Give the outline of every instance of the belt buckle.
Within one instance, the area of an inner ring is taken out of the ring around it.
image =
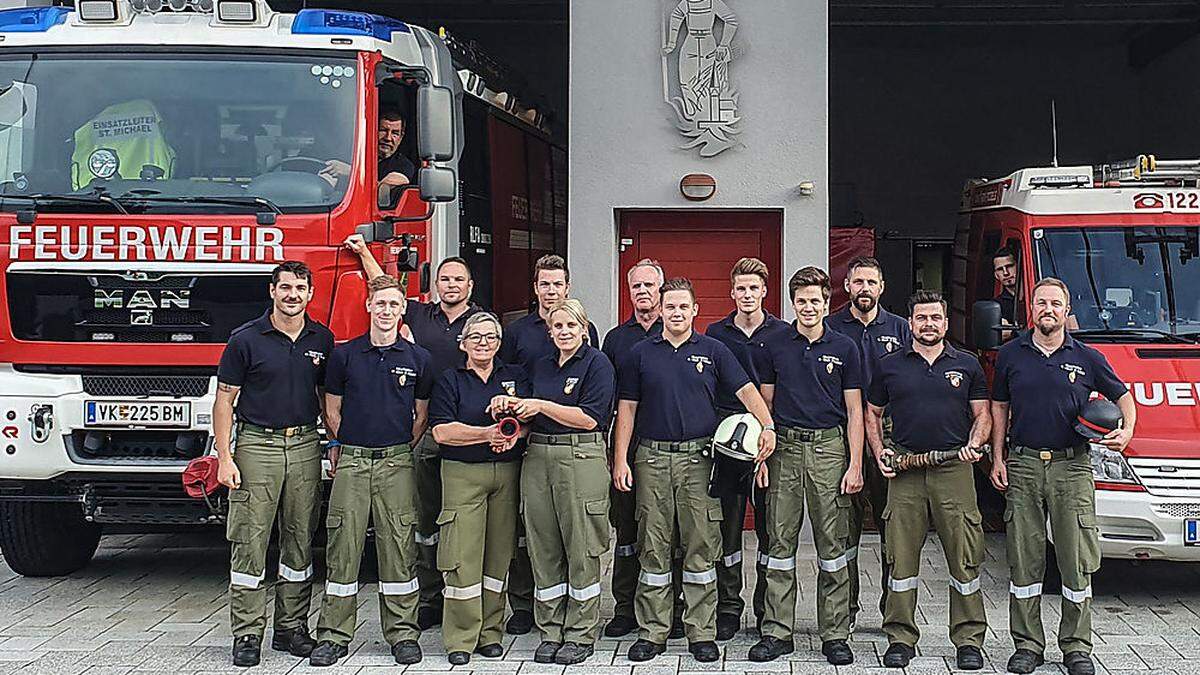
[[[1039,453],[1039,458],[1043,461],[1049,461],[1053,458],[1053,453],[1048,450],[1040,450]]]
[[[386,451],[382,449],[377,449],[371,451],[371,460],[381,460],[386,458]]]

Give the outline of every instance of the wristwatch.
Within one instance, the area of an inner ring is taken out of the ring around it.
[[[776,429],[774,423],[769,423],[771,424],[764,425],[763,428],[764,431],[769,431],[767,430],[774,432]]]

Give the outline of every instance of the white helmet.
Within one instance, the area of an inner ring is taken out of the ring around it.
[[[743,413],[728,416],[721,422],[713,436],[713,447],[716,454],[721,454],[740,461],[754,461],[758,453],[759,438],[763,430],[762,426],[754,416],[748,413]]]

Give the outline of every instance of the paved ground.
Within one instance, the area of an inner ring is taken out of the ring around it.
[[[157,673],[230,672],[226,605],[227,551],[218,533],[187,535],[106,536],[96,560],[87,569],[66,579],[26,579],[0,565],[0,672],[47,673]],[[1200,565],[1109,561],[1095,580],[1095,643],[1100,671],[1200,673]],[[684,640],[673,641],[668,654],[647,665],[634,666],[624,656],[630,640],[600,642],[596,656],[584,664],[567,668],[532,663],[535,636],[509,639],[503,660],[476,659],[455,672],[504,673],[586,673],[598,675],[663,675],[696,671],[736,673],[848,673],[871,669],[881,673],[879,657],[886,647],[877,610],[878,586],[873,581],[864,589],[866,610],[852,644],[858,661],[853,666],[836,669],[825,664],[816,647],[812,590],[816,559],[810,543],[802,548],[801,593],[796,654],[789,659],[761,665],[746,661],[748,648],[758,639],[753,629],[744,630],[724,648],[724,662],[700,665],[687,655]],[[953,649],[946,636],[947,578],[935,537],[925,547],[919,618],[925,636],[908,673],[946,673],[953,664]],[[990,625],[985,651],[994,669],[1002,671],[1011,646],[1007,636],[1007,578],[1002,537],[990,534],[983,583]],[[400,673],[380,639],[375,593],[363,592],[358,640],[351,646],[351,657],[324,673]],[[437,631],[423,636],[426,660],[406,673],[448,671]],[[295,673],[309,671],[306,661],[266,651],[263,665],[254,672]],[[877,539],[866,543],[862,560],[874,570],[878,562]],[[1044,604],[1047,625],[1056,627],[1058,596],[1050,596]],[[1039,672],[1058,672],[1062,669],[1050,664]],[[1052,646],[1047,659],[1061,658]]]

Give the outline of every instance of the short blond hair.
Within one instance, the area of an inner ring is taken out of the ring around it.
[[[1044,287],[1054,287],[1061,290],[1069,306],[1071,297],[1069,290],[1066,284],[1058,278],[1050,277],[1046,277],[1037,282],[1033,287],[1030,297],[1036,294],[1037,290]]]
[[[403,296],[404,290],[401,286],[400,282],[394,277],[386,274],[371,279],[367,282],[368,294],[369,298],[373,297],[379,291],[390,289],[396,289],[401,291]]]
[[[474,314],[467,319],[459,336],[460,343],[464,336],[470,333],[471,329],[481,324],[486,323],[494,324],[498,337],[503,338],[503,331],[501,323],[495,315],[489,312],[481,311]]]
[[[551,319],[555,313],[561,311],[566,313],[582,327],[583,331],[583,343],[590,343],[590,338],[588,330],[590,323],[585,308],[579,300],[573,298],[569,298],[560,301],[554,304],[547,315],[547,319]]]

